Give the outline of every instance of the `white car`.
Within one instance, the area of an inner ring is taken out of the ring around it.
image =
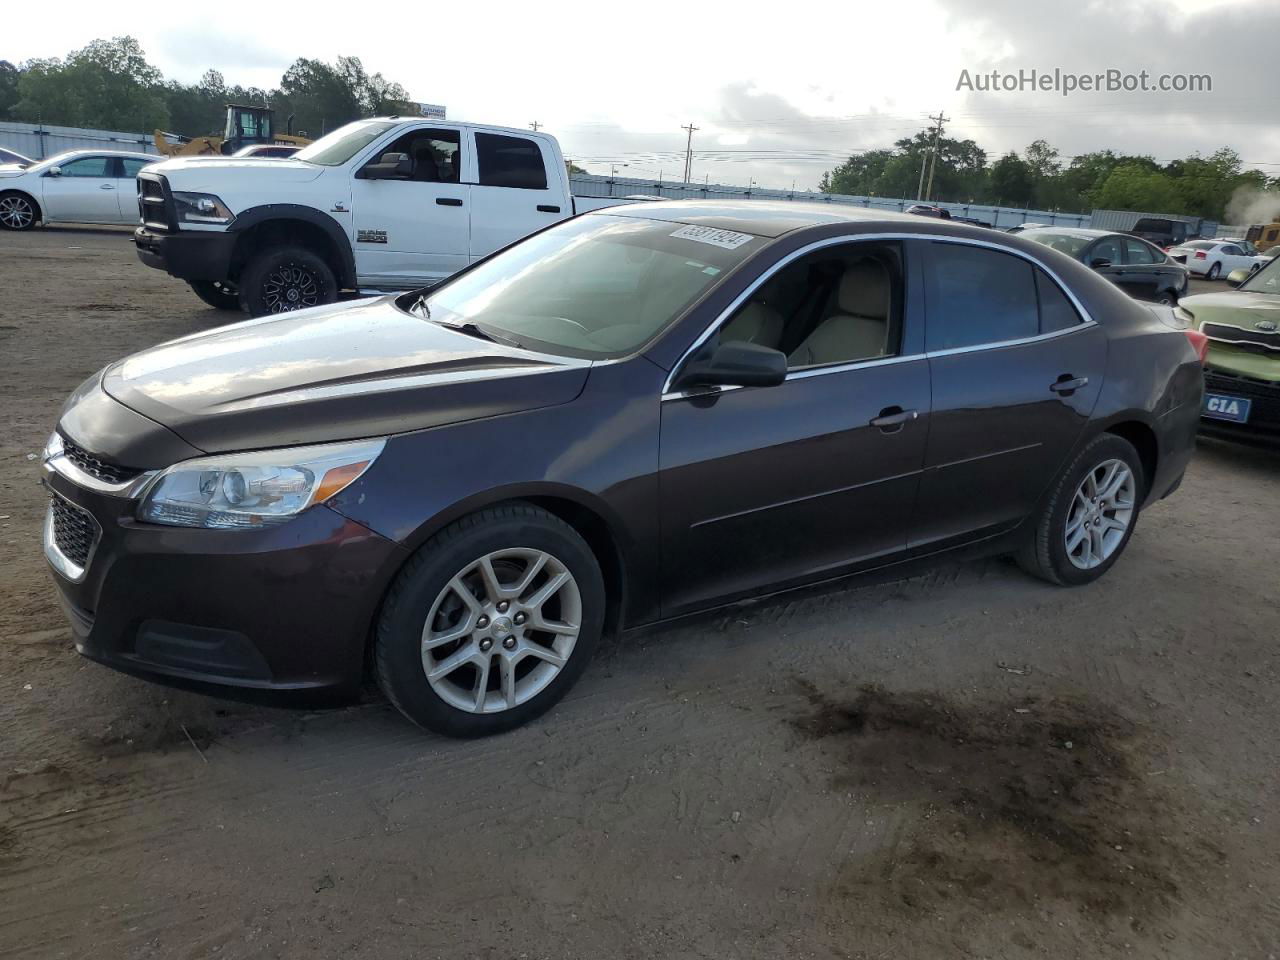
[[[1251,256],[1237,243],[1225,240],[1191,240],[1167,250],[1171,259],[1186,266],[1192,274],[1214,280],[1224,277],[1232,271],[1240,268],[1249,269],[1255,265],[1255,258]]]
[[[102,224],[127,224],[139,222],[135,177],[142,168],[164,158],[145,154],[108,151],[75,150],[63,153],[26,167],[15,165],[0,166],[0,227],[10,230],[27,230],[40,221],[46,224],[58,222]]]

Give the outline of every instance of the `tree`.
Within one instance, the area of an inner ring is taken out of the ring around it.
[[[886,149],[877,149],[850,156],[844,163],[830,171],[825,172],[819,182],[819,188],[822,192],[860,196],[873,195],[877,193],[878,182],[893,155],[893,151]]]
[[[1035,188],[1035,182],[1032,168],[1015,153],[1011,151],[1005,155],[992,166],[989,177],[989,187],[997,203],[1021,206],[1030,205]]]
[[[9,119],[12,108],[18,103],[19,97],[18,87],[20,72],[13,64],[6,60],[0,60],[0,120]]]
[[[168,118],[165,94],[159,70],[150,64],[137,41],[131,37],[95,40],[83,49],[72,52],[65,61],[54,59],[27,61],[18,80],[19,101],[12,111],[16,119],[130,131],[166,126]]]
[[[1115,168],[1096,192],[1095,201],[1101,208],[1181,214],[1188,212],[1172,177],[1160,170],[1149,170],[1143,164],[1125,163]]]

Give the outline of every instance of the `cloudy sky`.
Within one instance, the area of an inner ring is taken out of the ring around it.
[[[132,33],[167,76],[189,81],[214,66],[231,82],[272,87],[293,58],[358,55],[369,69],[401,82],[417,100],[446,104],[451,118],[523,126],[535,120],[559,136],[568,156],[595,173],[626,162],[618,175],[680,177],[686,124],[696,124],[694,178],[780,188],[812,188],[823,171],[851,152],[884,146],[919,129],[941,108],[951,119],[948,134],[974,138],[993,156],[1043,137],[1067,156],[1105,147],[1167,159],[1229,145],[1268,174],[1280,175],[1280,115],[1276,109],[1275,43],[1280,34],[1280,4],[1272,0],[1084,0],[1053,4],[1037,0],[914,0],[765,4],[696,0],[680,5],[507,3],[415,4],[367,7],[309,2],[228,0],[213,4],[133,6],[148,13],[120,15],[95,2],[64,0],[55,31],[39,4],[15,3],[8,10],[0,57],[18,62],[35,56],[59,56],[98,37]],[[1111,69],[1135,73],[1208,73],[1213,79],[1210,93],[982,93],[955,89],[961,72],[1032,70],[1090,74]]]

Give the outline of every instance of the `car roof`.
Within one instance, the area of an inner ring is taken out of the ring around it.
[[[45,158],[46,161],[55,157],[104,156],[117,156],[152,159],[159,161],[166,158],[157,154],[149,154],[141,152],[113,150],[109,149],[75,149],[62,152]]]
[[[799,229],[842,223],[867,224],[883,223],[898,228],[909,228],[910,232],[955,234],[962,230],[974,236],[988,237],[991,232],[979,227],[969,227],[948,221],[844,204],[773,200],[726,200],[664,201],[606,207],[592,211],[587,215],[614,215],[689,224],[774,238]]]
[[[1089,239],[1107,236],[1118,235],[1117,231],[1111,231],[1088,228],[1074,227],[1059,227],[1047,226],[1023,231],[1023,235],[1049,234],[1049,233]]]

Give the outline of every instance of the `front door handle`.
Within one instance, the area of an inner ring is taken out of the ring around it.
[[[539,204],[536,208],[538,212],[551,213],[557,213],[561,212],[561,207],[557,205],[543,204]]]
[[[1050,390],[1065,396],[1069,396],[1075,391],[1082,388],[1087,385],[1089,381],[1087,377],[1072,378],[1070,374],[1064,374],[1059,377],[1057,381],[1050,386]]]
[[[917,419],[919,413],[913,409],[905,410],[897,406],[890,406],[881,411],[879,415],[869,421],[869,425],[877,428],[886,433],[895,433],[901,430],[905,424]]]
[[[106,183],[100,185],[99,189],[104,190],[113,190],[115,189],[114,185],[110,184],[104,184]]]
[[[436,204],[446,206],[454,206],[459,207],[463,205],[462,199],[450,197],[438,197],[434,200]]]

